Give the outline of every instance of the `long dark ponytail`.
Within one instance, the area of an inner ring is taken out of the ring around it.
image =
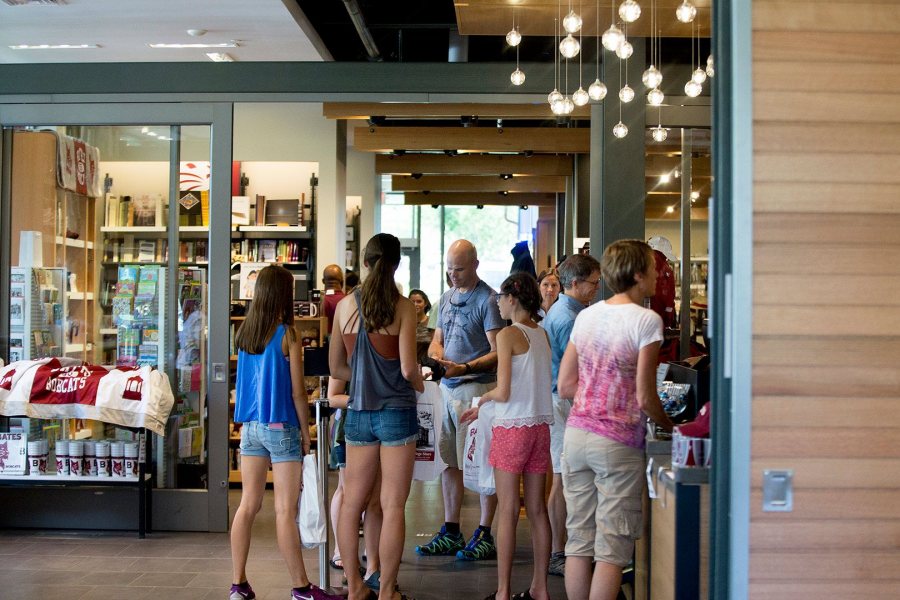
[[[394,273],[399,265],[401,256],[400,240],[391,234],[381,233],[372,237],[365,246],[364,260],[370,271],[361,286],[361,304],[363,321],[367,331],[374,332],[391,324],[394,320],[397,300],[401,296],[394,280]]]

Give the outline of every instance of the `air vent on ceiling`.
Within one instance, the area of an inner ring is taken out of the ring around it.
[[[2,0],[2,2],[12,6],[16,6],[32,4],[45,5],[62,5],[67,4],[67,0]]]

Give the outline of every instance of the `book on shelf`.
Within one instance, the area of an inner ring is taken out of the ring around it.
[[[265,209],[266,199],[264,195],[256,195],[255,200],[255,216],[254,225],[261,226],[265,224]]]
[[[118,195],[111,194],[107,194],[106,197],[105,225],[109,227],[119,227],[119,203],[120,201]]]
[[[277,245],[276,240],[260,240],[258,244],[258,260],[261,262],[275,262],[277,257]]]
[[[197,240],[194,247],[195,253],[194,262],[202,264],[208,264],[208,240]]]
[[[152,240],[138,240],[138,253],[137,262],[153,262],[156,258],[156,243]]]
[[[251,205],[251,200],[249,196],[234,196],[232,199],[232,226],[250,225]]]
[[[208,199],[208,192],[196,191],[181,191],[179,198],[179,226],[203,226],[203,211],[201,198],[203,194],[207,194]]]
[[[145,195],[132,199],[133,213],[133,226],[151,227],[164,226],[163,209],[163,198],[159,195]]]

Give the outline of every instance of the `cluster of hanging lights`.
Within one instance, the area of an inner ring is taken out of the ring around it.
[[[558,0],[558,15],[554,20],[555,44],[560,51],[554,62],[554,89],[548,95],[547,99],[553,114],[561,116],[571,114],[576,106],[584,106],[591,101],[600,102],[607,96],[608,88],[599,78],[600,45],[620,58],[619,81],[620,119],[613,129],[614,136],[621,139],[627,135],[628,129],[621,119],[622,105],[633,101],[637,92],[627,84],[628,60],[635,50],[627,37],[628,25],[638,20],[643,13],[638,0],[623,0],[618,7],[618,19],[616,19],[615,2],[610,3],[610,26],[600,35],[600,1],[596,6],[597,60],[595,81],[585,90],[581,79],[582,32],[583,20],[569,1],[568,13],[562,18],[561,0]],[[642,82],[648,90],[646,98],[649,106],[657,107],[660,115],[665,96],[661,89],[663,74],[657,65],[661,64],[660,34],[654,0],[651,4],[650,66],[642,73]],[[684,89],[687,96],[694,97],[701,95],[703,82],[715,75],[713,57],[709,55],[705,68],[697,62]],[[507,43],[516,49],[516,68],[510,76],[511,84],[518,86],[525,82],[525,74],[519,67],[519,48],[522,38],[514,13],[513,26],[506,36]],[[694,65],[694,22],[698,9],[688,0],[684,0],[675,10],[675,18],[682,23],[691,23],[692,68]],[[579,87],[568,96],[568,60],[579,59]],[[661,119],[658,119],[658,126],[651,128],[651,137],[658,142],[666,141],[668,130],[661,126]],[[700,34],[698,24],[696,44],[698,62]],[[622,76],[622,62],[624,62],[624,80]]]

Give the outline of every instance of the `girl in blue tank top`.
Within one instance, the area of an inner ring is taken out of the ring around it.
[[[282,267],[273,265],[259,271],[252,302],[246,318],[234,338],[238,353],[236,392],[235,423],[242,423],[240,444],[242,487],[241,500],[232,524],[231,545],[233,581],[228,600],[253,600],[255,595],[247,580],[246,568],[253,522],[262,502],[268,468],[272,466],[276,514],[276,530],[280,548],[292,581],[291,597],[300,600],[328,600],[339,597],[328,594],[309,582],[302,558],[296,524],[302,472],[302,456],[309,452],[310,443],[308,403],[303,378],[302,346],[294,327],[292,274]]]

